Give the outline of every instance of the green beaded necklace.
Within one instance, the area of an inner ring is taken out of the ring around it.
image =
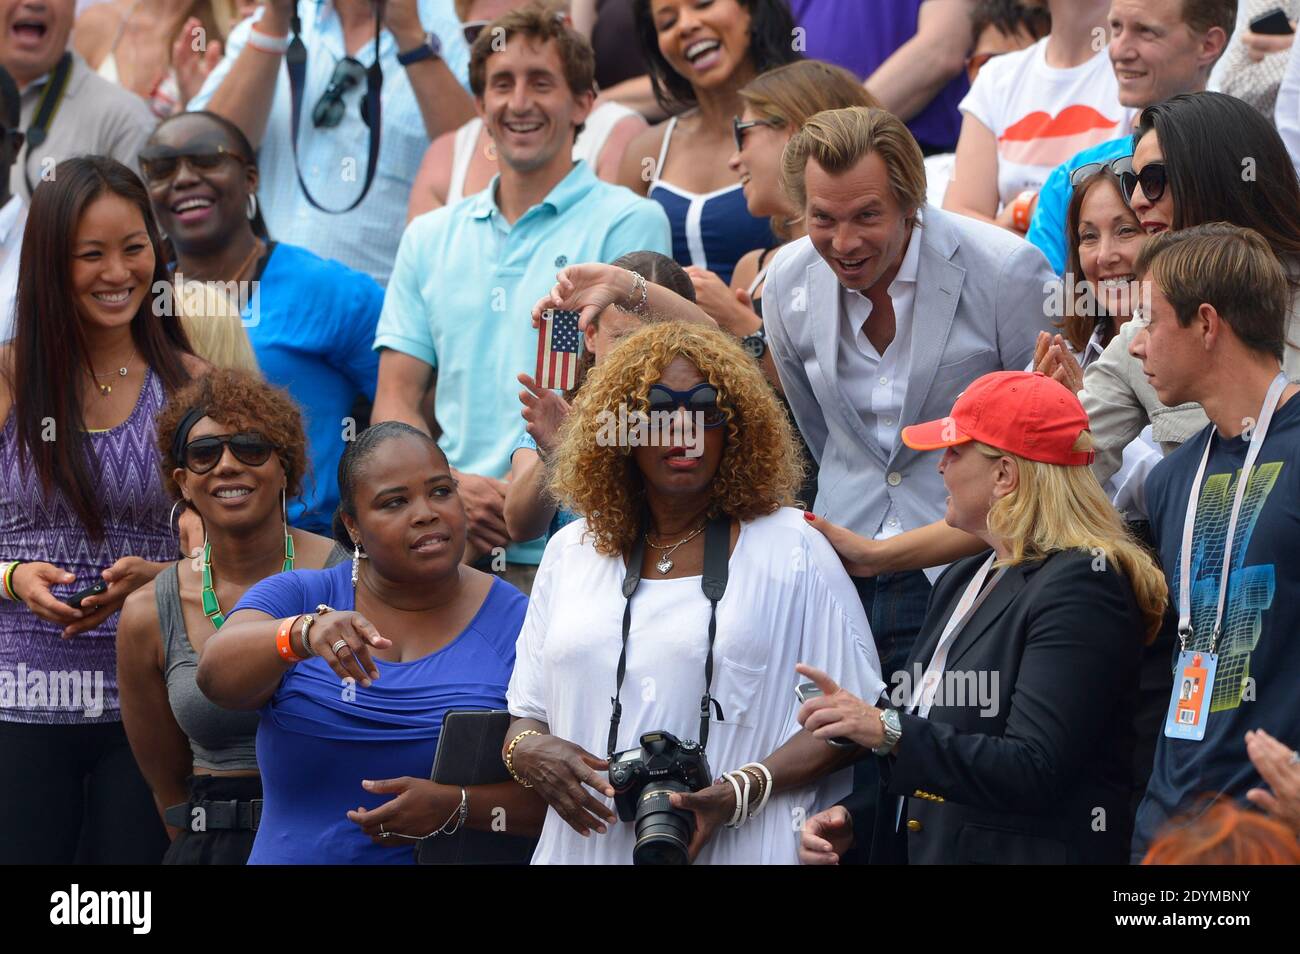
[[[219,629],[223,624],[225,619],[213,587],[210,558],[211,550],[209,541],[205,539],[203,551],[202,578],[202,608],[205,615],[212,623],[215,629]],[[294,569],[294,549],[292,537],[286,528],[284,548],[285,554],[281,572],[287,572]]]

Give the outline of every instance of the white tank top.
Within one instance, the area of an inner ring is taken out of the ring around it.
[[[615,126],[626,117],[640,115],[633,110],[619,103],[605,102],[592,111],[574,144],[573,153],[574,160],[584,160],[595,170],[599,156]],[[481,118],[475,117],[457,129],[453,143],[453,159],[446,203],[450,205],[465,197],[464,188],[468,172],[483,125]]]

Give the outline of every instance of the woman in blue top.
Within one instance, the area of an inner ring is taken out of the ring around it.
[[[636,30],[649,70],[655,97],[670,119],[645,131],[629,143],[620,166],[619,183],[662,204],[672,226],[673,256],[683,266],[695,265],[715,272],[728,285],[737,262],[749,251],[776,245],[768,220],[751,216],[735,172],[727,166],[733,147],[733,119],[744,109],[738,90],[760,73],[803,57],[790,41],[796,27],[785,0],[633,0]]]
[[[507,582],[463,565],[467,518],[445,457],[430,437],[404,424],[389,422],[368,429],[349,445],[339,465],[339,539],[353,548],[354,560],[331,569],[294,571],[257,582],[234,608],[222,629],[205,643],[197,675],[198,687],[213,701],[227,708],[260,710],[256,747],[264,794],[263,812],[249,863],[414,863],[413,839],[459,824],[489,831],[502,809],[512,834],[539,832],[545,807],[535,795],[513,783],[462,788],[429,782],[443,717],[450,708],[503,708],[527,598]]]
[[[259,366],[267,380],[286,388],[303,409],[312,471],[306,478],[302,495],[289,503],[289,521],[295,527],[328,536],[337,499],[332,478],[347,440],[366,425],[353,420],[357,399],[373,400],[379,360],[372,346],[383,298],[382,288],[369,276],[295,246],[271,241],[257,206],[258,171],[252,147],[237,127],[211,112],[179,113],[159,125],[140,156],[140,165],[160,227],[169,236],[176,256],[175,271],[187,315],[212,307],[213,295],[198,295],[195,281],[225,294],[240,314]]]

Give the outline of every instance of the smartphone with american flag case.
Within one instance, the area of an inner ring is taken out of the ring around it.
[[[583,337],[578,327],[580,312],[548,309],[542,313],[541,326],[539,330],[537,368],[535,379],[539,387],[568,391],[576,385],[579,360],[583,349]]]

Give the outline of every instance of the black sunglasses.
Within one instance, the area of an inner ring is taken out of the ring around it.
[[[1124,160],[1118,160],[1113,167],[1120,181],[1125,202],[1131,206],[1136,187],[1140,185],[1146,199],[1152,203],[1158,202],[1163,196],[1168,184],[1168,178],[1165,164],[1161,162],[1148,163],[1140,172],[1135,172],[1132,165],[1132,156]]]
[[[366,68],[357,60],[351,57],[344,57],[337,64],[326,89],[314,107],[312,114],[313,125],[317,128],[333,128],[339,125],[345,113],[344,95],[359,86],[366,79]],[[364,121],[369,122],[366,107],[366,100],[363,96],[360,102],[361,115]]]
[[[718,391],[711,385],[703,383],[687,391],[676,391],[661,384],[652,385],[649,390],[647,403],[650,413],[675,413],[678,408],[683,408],[693,415],[698,414],[705,428],[715,428],[726,422],[729,414],[718,404]]]
[[[737,152],[743,151],[745,134],[749,129],[760,126],[775,128],[780,124],[770,120],[757,120],[743,121],[738,117],[733,117],[733,137]]]
[[[196,171],[213,171],[226,159],[233,159],[245,165],[249,161],[240,154],[221,145],[217,145],[177,149],[165,146],[148,147],[140,153],[139,164],[145,179],[154,184],[170,180],[176,173],[182,160]]]
[[[228,447],[237,460],[251,467],[259,466],[266,463],[277,448],[259,432],[241,432],[233,435],[223,436],[206,436],[188,443],[184,450],[184,466],[194,474],[201,475],[209,472],[219,463],[224,454],[224,449]]]

